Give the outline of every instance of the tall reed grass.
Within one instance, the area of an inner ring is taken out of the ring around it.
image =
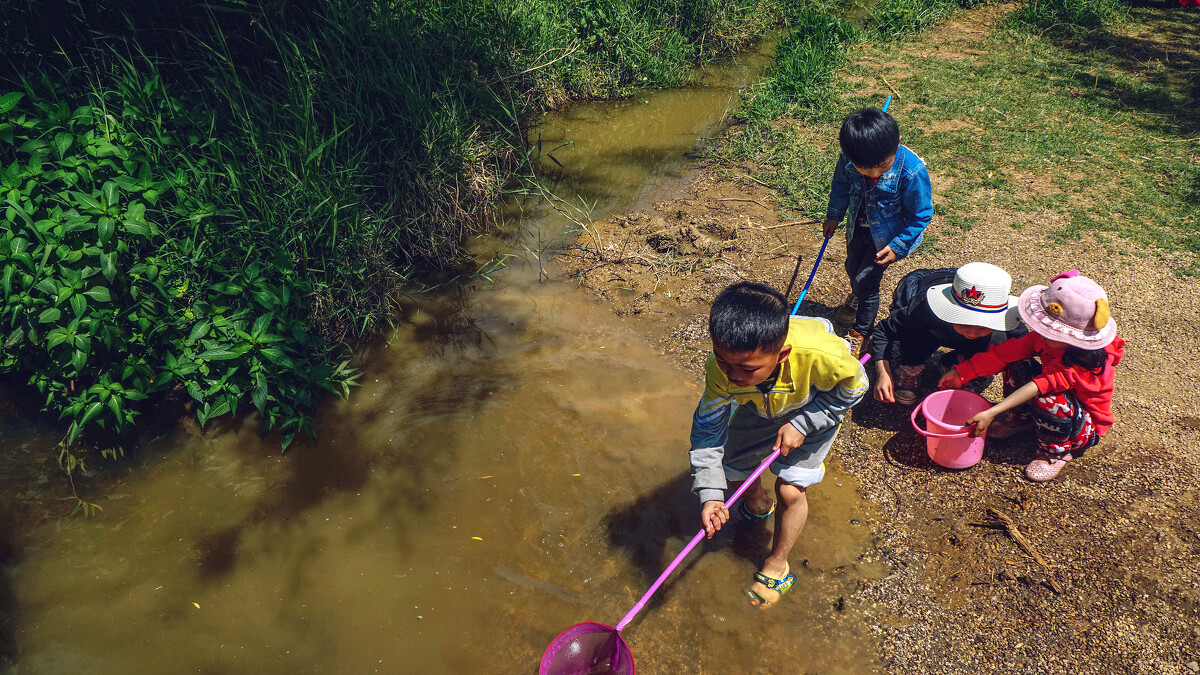
[[[11,340],[28,351],[7,354],[0,370],[21,373],[50,393],[46,405],[70,419],[73,439],[85,426],[127,429],[145,399],[173,380],[197,402],[202,423],[250,399],[263,415],[264,429],[283,427],[285,444],[298,429],[310,429],[314,393],[324,388],[344,393],[354,374],[335,360],[350,342],[392,319],[395,293],[422,289],[477,269],[463,245],[465,237],[489,227],[491,207],[524,158],[523,122],[532,112],[576,99],[620,95],[645,86],[673,86],[687,81],[695,63],[740,49],[793,11],[780,0],[428,0],[424,2],[312,0],[194,0],[149,4],[135,0],[33,0],[14,6],[0,32],[6,63],[0,82],[13,125],[30,124],[20,146],[0,128],[0,161],[19,164],[13,180],[34,176],[42,196],[27,202],[32,224],[76,207],[72,189],[99,205],[87,225],[105,233],[121,198],[143,204],[149,228],[123,253],[110,252],[106,279],[142,280],[151,266],[161,302],[115,291],[92,323],[117,322],[104,355],[61,351],[84,342],[44,289],[77,283],[74,276],[38,279],[42,269],[17,278],[26,305],[6,303],[0,316],[12,317]],[[64,107],[99,126],[71,130],[72,138],[109,134],[124,163],[61,151],[54,161],[104,167],[80,183],[26,169],[51,156]],[[24,256],[32,231],[7,239],[0,254]],[[124,360],[132,347],[120,341],[137,335],[140,366],[129,372]],[[37,345],[47,328],[65,337],[48,350]],[[135,314],[159,329],[118,324]],[[28,306],[36,306],[46,325],[28,321]],[[9,211],[10,234],[24,225]],[[76,319],[97,308],[83,304]]]

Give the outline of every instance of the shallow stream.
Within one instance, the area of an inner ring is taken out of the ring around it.
[[[415,322],[364,350],[362,384],[347,402],[330,400],[318,411],[318,441],[299,440],[286,455],[258,436],[254,419],[217,420],[203,434],[176,430],[135,449],[98,491],[102,512],[92,519],[62,516],[10,536],[19,548],[9,572],[15,616],[0,636],[13,641],[18,673],[88,673],[533,673],[544,647],[562,630],[581,620],[616,624],[698,527],[698,504],[690,491],[686,437],[700,389],[699,374],[683,372],[626,322],[564,280],[541,281],[532,253],[499,273],[494,285],[464,290],[422,310]],[[835,468],[811,493],[812,515],[792,558],[799,582],[783,603],[766,613],[750,608],[741,595],[769,543],[769,528],[744,525],[700,547],[624,632],[643,673],[869,672],[877,650],[867,629],[834,602],[880,570],[858,561],[869,545],[865,511],[850,481]],[[539,130],[546,149],[572,139],[574,144],[555,151],[559,195],[583,194],[599,216],[679,195],[689,179],[689,152],[719,129],[740,88],[755,79],[766,57],[752,55],[709,70],[701,87],[641,94],[625,101],[579,105],[546,119]],[[13,468],[22,454],[46,452],[58,440],[7,414],[0,426],[4,490],[31,490],[29,476]],[[561,236],[567,223],[543,202],[525,203],[520,245]]]

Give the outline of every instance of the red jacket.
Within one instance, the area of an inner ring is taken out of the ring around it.
[[[1115,421],[1111,408],[1116,366],[1124,355],[1124,340],[1118,336],[1105,348],[1108,358],[1102,373],[1098,375],[1082,368],[1063,365],[1063,350],[1050,346],[1040,334],[1032,331],[1026,335],[993,346],[956,366],[964,382],[976,377],[992,375],[1000,371],[1008,364],[1035,356],[1040,357],[1043,373],[1033,378],[1040,394],[1072,391],[1090,414],[1098,435],[1102,436]]]

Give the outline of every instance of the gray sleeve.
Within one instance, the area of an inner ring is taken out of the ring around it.
[[[723,466],[724,448],[719,446],[714,448],[693,448],[689,453],[692,467],[693,483],[692,491],[696,493],[702,503],[708,501],[723,501],[727,484]]]
[[[734,407],[732,397],[716,395],[706,389],[694,416],[690,440],[692,445],[689,454],[693,478],[693,492],[697,493],[701,501],[723,500],[727,484],[723,467],[724,449],[728,436],[728,423]]]
[[[813,436],[833,428],[841,422],[846,412],[861,399],[861,394],[857,398],[849,399],[835,394],[836,389],[830,392],[820,392],[792,418],[791,423],[795,428],[806,436]]]

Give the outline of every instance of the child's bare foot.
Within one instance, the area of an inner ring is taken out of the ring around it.
[[[794,583],[796,577],[790,571],[789,566],[785,563],[781,569],[776,568],[768,561],[760,572],[755,573],[754,577],[755,581],[745,593],[753,606],[765,609],[778,602]]]

